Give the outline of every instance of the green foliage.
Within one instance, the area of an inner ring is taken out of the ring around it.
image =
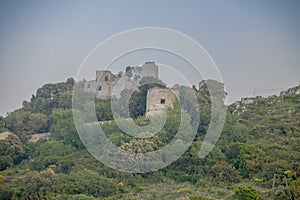
[[[55,110],[51,116],[50,117],[51,126],[50,127],[50,133],[51,131],[53,137],[57,139],[63,140],[65,144],[70,144],[75,147],[78,148],[83,148],[83,146],[76,130],[73,119],[73,115],[72,110]]]
[[[207,106],[203,106],[201,107],[200,108],[199,114],[200,116],[200,120],[198,130],[198,134],[201,135],[205,135],[209,125],[211,117],[211,108]]]
[[[214,165],[210,170],[210,175],[220,181],[226,182],[233,183],[239,182],[238,174],[234,167],[229,164],[225,161],[220,161],[220,162]]]
[[[244,177],[249,177],[249,175],[253,175],[256,174],[257,176],[257,172],[262,171],[263,166],[270,160],[265,154],[264,152],[259,149],[258,149],[253,145],[245,145],[241,143],[238,143],[238,148],[239,154],[235,160],[234,161],[234,165],[240,172]]]
[[[289,189],[290,189],[292,197],[295,199],[300,199],[300,177],[297,177],[297,179],[292,181],[291,181]]]
[[[25,111],[26,110],[28,110],[34,113],[42,113],[46,115],[50,115],[54,109],[70,109],[72,106],[72,92],[74,84],[74,80],[70,77],[65,83],[49,84],[47,84],[37,90],[36,97],[34,94],[32,97],[30,101],[30,103],[26,102],[23,103]]]
[[[50,166],[54,165],[56,166],[55,171],[58,172],[62,172],[67,173],[71,170],[70,169],[74,164],[71,157],[67,157],[70,155],[75,151],[73,147],[72,146],[68,144],[64,144],[63,141],[44,141],[46,142],[41,142],[35,145],[36,149],[32,152],[28,153],[29,160],[26,160],[28,161],[23,163],[30,169],[37,170],[41,170],[45,169]]]
[[[104,177],[98,174],[94,171],[89,170],[85,169],[79,169],[75,171],[72,171],[68,177],[64,180],[66,185],[67,185],[67,192],[70,194],[83,194],[95,197],[105,197],[113,195],[117,193],[118,191],[118,185],[117,187],[118,182],[116,180]]]
[[[246,140],[245,135],[249,135],[250,131],[248,127],[242,124],[239,123],[229,124],[227,122],[223,128],[222,134],[224,134],[226,138],[227,142],[234,142],[232,143],[241,142],[246,142]]]
[[[235,195],[236,199],[241,200],[258,200],[260,199],[260,195],[258,191],[254,188],[251,186],[239,186],[235,191]]]
[[[39,147],[38,154],[43,157],[55,155],[56,156],[64,156],[70,154],[73,150],[73,149],[70,145],[66,145],[61,141],[48,141],[44,143],[42,143]]]
[[[24,188],[22,188],[22,198],[25,199],[38,199],[45,198],[54,194],[54,193],[58,193],[59,189],[59,180],[58,175],[51,169],[49,168],[45,170],[40,172],[34,171],[28,172],[25,176],[22,181],[22,185],[24,185]]]
[[[112,120],[113,118],[113,117],[111,109],[111,102],[109,101],[96,101],[95,104],[96,115],[99,121],[105,121]]]
[[[152,136],[154,137],[146,138],[135,138],[131,140],[127,143],[123,143],[121,146],[121,148],[129,152],[140,153],[144,153],[153,151],[157,150],[161,142],[157,136]]]
[[[95,200],[95,197],[86,195],[84,194],[75,194],[73,195],[60,195],[56,197],[56,199],[61,200]]]
[[[92,122],[96,119],[93,113],[95,109],[98,120],[107,122],[101,122],[101,127],[110,141],[125,151],[138,153],[155,151],[161,148],[173,140],[178,131],[180,120],[183,120],[181,131],[186,135],[176,139],[179,149],[191,132],[192,126],[190,118],[200,118],[200,124],[198,128],[197,135],[190,147],[180,158],[167,167],[156,172],[151,172],[144,174],[131,174],[117,171],[105,166],[90,155],[83,147],[74,125],[71,107],[71,98],[74,81],[70,78],[66,83],[48,84],[38,89],[37,94],[31,98],[31,102],[23,102],[23,108],[10,113],[4,118],[0,116],[0,130],[9,130],[19,137],[12,136],[0,141],[0,199],[142,199],[210,199],[203,197],[209,195],[217,199],[224,199],[232,195],[230,199],[263,199],[271,197],[272,180],[274,173],[286,175],[292,199],[300,199],[300,181],[300,153],[299,149],[300,139],[299,117],[300,119],[299,95],[287,95],[279,97],[259,98],[254,98],[252,103],[237,103],[229,106],[223,130],[218,142],[209,155],[202,159],[198,157],[199,150],[201,146],[211,119],[216,116],[211,116],[211,101],[216,97],[220,107],[224,93],[221,89],[220,84],[216,84],[217,90],[212,92],[212,98],[206,86],[202,86],[199,90],[183,86],[174,86],[180,93],[180,100],[174,102],[174,109],[168,109],[166,122],[161,130],[153,137],[141,139],[132,137],[123,132],[113,120],[110,101],[96,101],[94,106],[90,96],[83,91],[79,91],[84,97],[82,105],[78,105],[78,112],[86,110],[86,122]],[[134,122],[141,126],[145,126],[152,122],[149,118],[144,117],[146,97],[148,89],[154,87],[166,87],[162,82],[147,77],[141,80],[142,85],[133,95],[130,100],[130,116],[135,117]],[[34,133],[48,132],[52,133],[49,141],[41,140],[35,143],[27,143],[27,137]],[[275,193],[277,199],[287,198],[288,193],[284,190]],[[122,117],[129,117],[124,108],[120,107]],[[131,91],[124,91],[121,97],[128,97]],[[145,158],[137,155],[136,160],[143,162]],[[240,186],[240,182],[254,186]],[[127,163],[128,159],[119,161]],[[195,110],[199,105],[199,113]],[[284,185],[283,179],[279,184]],[[196,95],[196,102],[192,99]],[[236,186],[235,194],[232,196]]]
[[[164,125],[163,129],[157,134],[161,141],[164,145],[169,143],[174,137],[177,134],[179,126],[180,126],[181,115],[181,111],[179,106],[179,102],[175,100],[174,105],[174,109],[171,109],[167,110],[167,117],[166,122]],[[188,122],[183,125],[189,126],[189,122]],[[191,127],[188,128],[187,131],[191,129]]]
[[[0,118],[0,133],[3,132],[7,131],[9,129],[6,128],[6,124],[5,120],[1,115]]]
[[[133,137],[128,136],[128,135],[121,132],[114,132],[110,135],[109,139],[111,142],[118,146],[122,146],[120,145],[124,143],[129,143],[132,138]]]
[[[11,157],[10,156],[6,156],[0,155],[0,170],[4,170],[9,167],[13,166],[13,161]]]
[[[224,154],[221,150],[219,146],[215,146],[207,157],[204,158],[203,163],[204,163],[210,166],[217,164],[219,161],[227,159],[226,158]]]
[[[39,113],[32,113],[29,111],[25,111],[21,109],[13,112],[9,114],[7,118],[5,119],[6,123],[6,127],[12,132],[19,136],[20,137],[22,141],[26,141],[26,135],[30,135],[36,133],[42,133],[47,131],[49,126],[47,117],[43,114]]]
[[[0,200],[8,200],[12,199],[13,195],[13,192],[10,188],[0,185]]]
[[[192,200],[212,200],[212,198],[201,196],[203,195],[192,195],[194,196],[190,196],[189,199]]]
[[[16,136],[12,134],[11,134],[6,137],[8,138],[2,139],[0,141],[0,170],[4,170],[5,169],[8,167],[10,167],[14,164],[16,164],[20,162],[22,157],[23,152],[22,145],[20,139]]]

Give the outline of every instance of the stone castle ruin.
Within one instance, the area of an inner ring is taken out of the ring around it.
[[[107,100],[112,97],[121,98],[121,93],[124,89],[135,90],[139,87],[139,81],[144,77],[150,76],[158,80],[158,66],[153,62],[147,62],[141,66],[126,67],[125,72],[118,73],[117,75],[107,70],[96,71],[96,79],[88,81],[84,80],[83,83],[83,87],[84,91],[88,92],[95,93],[96,99],[103,100]],[[161,113],[169,108],[173,108],[173,103],[176,98],[179,98],[179,91],[175,89],[167,88],[152,88],[147,91],[146,108],[146,116],[156,115]],[[216,98],[220,101],[220,105],[223,105],[223,101],[226,95],[226,92],[224,92],[224,84],[211,80],[207,80],[199,82],[199,91],[204,94],[206,94],[212,98]],[[213,89],[212,93],[211,95],[206,85],[208,82]]]
[[[96,71],[96,80],[84,81],[83,86],[84,91],[89,92],[96,93],[96,99],[103,100],[107,100],[114,96],[120,99],[121,93],[124,89],[130,89],[134,90],[138,88],[139,82],[143,77],[149,76],[158,79],[158,66],[153,62],[147,62],[141,66],[126,67],[124,75],[120,72],[117,76],[110,71],[106,70]],[[173,103],[176,97],[178,97],[179,93],[178,91],[173,89],[167,88],[150,88],[147,93],[146,112],[146,116],[156,115],[160,113],[168,108],[173,108]]]
[[[96,80],[84,81],[83,84],[83,89],[88,92],[96,92],[96,98],[101,100],[105,100],[109,99],[113,96],[120,98],[121,91],[125,89],[136,89],[141,78],[148,76],[158,79],[158,66],[153,62],[147,62],[142,66],[137,66],[133,67],[127,66],[124,77],[121,73],[117,75],[114,74],[110,71],[106,70],[96,71]]]

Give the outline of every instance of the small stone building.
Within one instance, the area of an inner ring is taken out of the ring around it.
[[[177,97],[178,99],[179,97],[179,92],[176,90],[168,88],[151,88],[150,90],[149,88],[147,95],[146,112],[146,116],[151,116],[155,115],[160,114],[169,108],[173,108],[173,103]]]

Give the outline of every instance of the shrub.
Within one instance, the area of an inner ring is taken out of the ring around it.
[[[258,200],[260,199],[260,195],[258,191],[254,188],[251,186],[239,186],[235,191],[235,195],[234,195],[236,199],[241,200]]]

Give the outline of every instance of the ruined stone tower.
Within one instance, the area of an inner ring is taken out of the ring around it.
[[[173,104],[177,97],[178,99],[179,95],[179,92],[176,90],[168,88],[150,88],[147,93],[146,112],[146,116],[151,116],[160,114],[169,108],[173,108],[174,105]]]
[[[156,62],[146,62],[142,67],[141,73],[141,77],[150,76],[154,78],[158,79],[158,66],[154,63]]]
[[[109,71],[103,70],[105,71],[98,71],[97,69],[96,74],[96,98],[105,100],[110,98],[111,96],[113,87],[120,78],[113,74]]]

